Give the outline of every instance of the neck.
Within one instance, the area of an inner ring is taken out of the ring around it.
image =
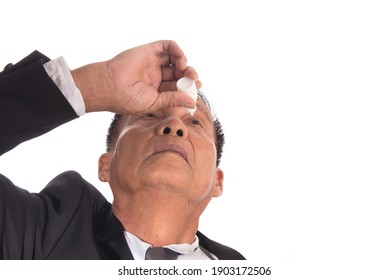
[[[155,246],[161,246],[171,244],[187,243],[191,244],[194,240],[198,227],[200,215],[204,208],[189,202],[187,197],[181,194],[171,193],[155,190],[146,190],[115,197],[113,204],[113,211],[115,215],[123,225],[126,231],[130,232],[138,237],[142,240]]]

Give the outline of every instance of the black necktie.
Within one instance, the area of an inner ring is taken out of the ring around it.
[[[146,251],[145,260],[177,260],[179,253],[175,252],[170,249],[162,247],[151,247]]]

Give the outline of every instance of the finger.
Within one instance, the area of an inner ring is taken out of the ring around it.
[[[196,86],[197,89],[201,89],[202,85],[202,82],[199,80],[197,80],[196,82],[195,80]]]
[[[185,71],[185,70],[187,67],[187,60],[186,56],[178,57],[172,56],[171,54],[167,53],[164,53],[160,54],[160,66],[163,67],[169,67],[174,66],[180,71]]]
[[[158,91],[161,93],[163,93],[171,91],[176,91],[177,89],[177,85],[176,87],[177,82],[176,80],[172,80],[170,81],[165,81],[161,83]]]
[[[162,70],[162,81],[171,81],[176,79],[175,76],[176,68],[173,66],[169,66],[171,67],[164,67],[160,70]]]
[[[162,70],[162,81],[170,81],[177,80],[185,76],[195,81],[199,80],[198,79],[198,75],[195,69],[194,68],[189,66],[184,72],[180,71],[179,71],[173,66],[169,67],[163,67]]]
[[[180,71],[184,71],[187,67],[187,60],[186,56],[179,57],[175,57],[171,56],[170,60],[171,60],[173,65],[175,65],[176,69]]]
[[[156,41],[152,43],[150,43],[150,45],[155,51],[155,52],[160,58],[161,65],[166,66],[171,65],[170,56],[171,55],[178,57],[179,57],[184,55],[182,51],[174,41],[166,40],[162,40],[160,41]]]
[[[184,72],[184,76],[189,78],[195,81],[199,80],[198,79],[198,75],[196,71],[193,67],[189,66],[188,66]]]
[[[184,76],[189,78],[195,81],[196,85],[196,88],[199,89],[202,87],[202,82],[197,78],[199,78],[197,73],[195,69],[193,67],[189,66],[184,73]]]
[[[153,105],[152,108],[154,110],[159,110],[168,107],[179,107],[194,108],[196,104],[195,103],[191,97],[183,93],[176,91],[168,91],[159,94],[157,99]]]
[[[177,81],[173,80],[174,81],[166,81],[161,83],[159,88],[158,91],[160,93],[162,93],[170,91],[176,91],[177,89]],[[202,82],[200,80],[196,80],[198,81],[195,81],[196,85],[196,88],[199,89],[202,87]]]
[[[177,57],[181,57],[184,56],[184,52],[182,50],[175,41],[171,40],[162,40],[162,47],[163,51],[169,53],[173,56]]]
[[[175,41],[162,40],[164,41],[160,41],[161,53],[160,52],[161,61],[161,65],[165,66],[174,65],[175,65],[177,69],[183,71],[186,69],[187,65],[187,59],[182,50]]]

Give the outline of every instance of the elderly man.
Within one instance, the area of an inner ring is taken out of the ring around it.
[[[37,52],[14,65],[8,65],[0,75],[0,114],[1,124],[0,153],[5,153],[22,142],[42,134],[87,112],[108,111],[117,113],[109,129],[107,140],[108,150],[99,159],[99,178],[111,186],[114,199],[112,205],[106,201],[102,195],[76,172],[66,172],[56,177],[38,194],[32,194],[15,186],[9,179],[0,174],[0,258],[5,259],[194,259],[245,259],[236,251],[209,239],[198,231],[199,217],[212,198],[221,195],[223,187],[223,174],[218,165],[224,140],[219,121],[213,117],[204,96],[200,95],[195,105],[191,98],[176,90],[176,81],[183,76],[196,80],[197,88],[201,84],[194,69],[187,66],[185,55],[174,41],[158,41],[128,50],[108,61],[92,64],[70,71],[62,58],[51,60]],[[197,109],[193,115],[187,111],[196,105]]]

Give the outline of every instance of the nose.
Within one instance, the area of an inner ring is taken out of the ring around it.
[[[165,135],[176,136],[185,138],[187,135],[187,128],[179,118],[173,118],[173,117],[166,120],[159,126],[158,131],[159,135]]]
[[[167,135],[170,134],[171,130],[171,128],[167,126],[167,128],[166,126],[163,130],[163,134]],[[178,129],[176,132],[176,135],[182,137],[183,135],[184,134],[182,129]]]

